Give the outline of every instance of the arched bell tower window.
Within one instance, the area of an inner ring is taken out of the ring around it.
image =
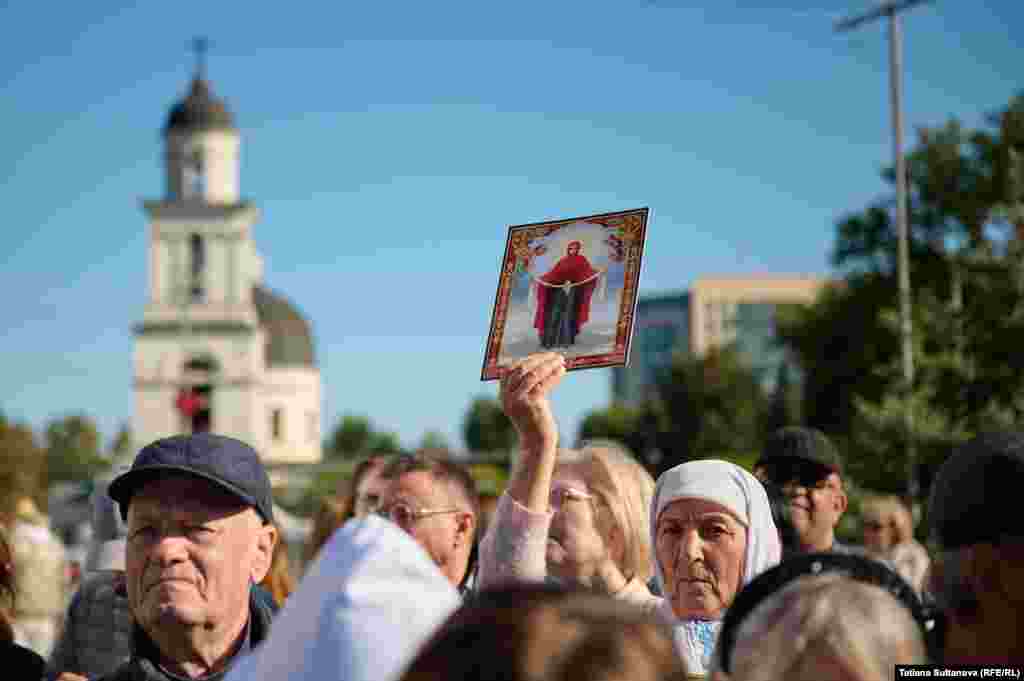
[[[204,279],[206,255],[205,252],[205,244],[202,236],[198,234],[191,234],[189,242],[190,246],[189,250],[190,254],[190,284],[189,286],[191,302],[202,302],[205,297]]]
[[[193,148],[187,152],[183,168],[183,194],[185,199],[202,199],[206,193],[206,174],[203,156],[200,148]]]
[[[213,426],[214,378],[219,369],[216,359],[210,356],[197,356],[189,359],[183,366],[183,378],[174,405],[180,416],[181,428],[182,432],[190,433],[209,432]]]

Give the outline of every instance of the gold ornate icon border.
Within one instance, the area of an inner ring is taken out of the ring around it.
[[[502,258],[497,289],[481,375],[481,381],[497,380],[502,376],[502,368],[498,362],[501,352],[513,279],[519,262],[529,256],[529,241],[548,235],[562,227],[578,222],[587,222],[616,227],[624,248],[624,280],[616,327],[616,340],[612,351],[567,358],[566,363],[567,370],[571,370],[615,366],[624,366],[628,363],[634,328],[638,289],[650,211],[648,207],[530,224],[509,226],[504,254]]]

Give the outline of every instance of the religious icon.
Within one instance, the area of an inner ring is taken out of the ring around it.
[[[641,209],[510,227],[502,265],[481,380],[499,379],[503,367],[534,352],[555,351],[565,355],[567,369],[576,369],[624,365],[628,360],[641,263],[649,210]]]

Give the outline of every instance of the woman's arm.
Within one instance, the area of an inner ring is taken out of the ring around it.
[[[548,395],[565,374],[565,361],[563,355],[548,352],[531,355],[515,364],[506,372],[501,381],[501,399],[504,412],[512,422],[519,436],[520,458],[507,489],[509,496],[533,512],[547,512],[552,477],[557,454],[558,430],[552,412]]]
[[[508,580],[541,581],[546,575],[546,544],[552,514],[549,508],[550,487],[557,454],[558,433],[547,396],[565,373],[564,357],[555,353],[543,353],[530,356],[512,366],[504,375],[501,382],[501,399],[504,410],[519,434],[520,456],[507,489],[500,500],[490,527],[480,546],[480,583],[483,588]]]

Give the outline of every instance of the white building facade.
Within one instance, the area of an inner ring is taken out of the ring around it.
[[[289,301],[262,285],[263,263],[251,235],[260,212],[239,194],[240,136],[226,105],[212,93],[209,83],[197,72],[186,97],[173,106],[164,129],[165,197],[143,202],[149,222],[148,293],[142,320],[135,326],[133,439],[138,446],[171,434],[210,431],[238,438],[254,446],[267,463],[315,463],[321,460],[320,406],[321,388],[310,324]]]

